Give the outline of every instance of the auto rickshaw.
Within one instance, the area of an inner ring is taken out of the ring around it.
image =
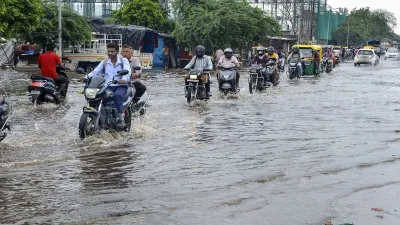
[[[323,53],[322,52],[322,47],[319,45],[294,45],[292,48],[296,46],[299,48],[300,54],[302,58],[303,71],[303,75],[314,75],[314,67],[315,67],[313,55],[313,51],[317,51],[319,55],[320,61],[318,68],[318,75],[321,71],[321,67],[320,67],[322,60]]]

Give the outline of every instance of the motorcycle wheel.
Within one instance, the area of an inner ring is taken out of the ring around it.
[[[79,135],[81,139],[83,139],[94,134],[96,129],[95,124],[97,118],[95,117],[97,116],[91,113],[83,113],[80,120],[79,125]]]
[[[227,95],[229,92],[229,90],[225,89],[224,88],[224,92],[223,90],[225,96],[227,96]]]
[[[295,78],[295,76],[294,73],[295,75],[294,71],[289,71],[289,79],[291,80]]]
[[[250,77],[249,79],[249,93],[252,94],[253,92],[253,81]]]
[[[39,103],[39,99],[38,101],[39,97],[40,96],[32,96],[31,100],[32,104],[36,107]]]
[[[192,92],[194,91],[192,87],[190,87],[188,88],[187,97],[187,103],[190,104],[192,100]]]
[[[131,128],[132,118],[132,113],[133,109],[132,105],[128,107],[125,111],[124,122],[125,120],[125,130],[126,132],[130,132]]]

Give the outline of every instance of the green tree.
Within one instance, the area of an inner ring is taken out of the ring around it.
[[[42,5],[41,0],[0,0],[0,34],[8,39],[13,33],[31,29],[31,27],[39,24],[42,13]]]
[[[280,33],[280,27],[278,23],[259,9],[251,6],[246,2],[242,2],[231,0],[200,0],[196,1],[182,0],[175,1],[175,11],[180,11],[177,23],[173,34],[177,39],[179,43],[191,47],[202,44],[207,48],[212,48],[216,47],[220,48],[231,47],[245,48],[247,42],[262,42],[266,40],[268,35],[276,35]],[[181,6],[191,2],[185,6]]]
[[[127,25],[131,24],[136,25],[147,27],[154,29],[156,29],[166,23],[166,16],[164,11],[161,7],[156,1],[148,0],[131,0],[133,1],[126,2],[121,9],[114,11],[113,14],[115,18],[122,22],[123,25]]]
[[[394,29],[397,25],[397,20],[393,13],[387,11],[382,9],[375,10],[371,10],[367,7],[368,8],[353,9],[349,15],[346,21],[343,22],[339,27],[333,34],[333,38],[342,44],[346,44],[347,40],[347,33],[349,33],[349,46],[355,46],[364,45],[369,40],[375,39],[380,40],[384,38],[393,39],[397,39],[398,35],[394,33]]]
[[[92,29],[85,17],[79,15],[69,7],[63,5],[62,12],[62,33],[63,45],[70,45],[74,46],[78,44],[91,38],[91,33]],[[58,5],[50,3],[43,6],[44,11],[45,13],[44,17],[41,18],[39,26],[33,28],[30,32],[26,32],[22,34],[22,37],[29,41],[32,41],[40,44],[44,47],[45,44],[49,42],[58,42]]]

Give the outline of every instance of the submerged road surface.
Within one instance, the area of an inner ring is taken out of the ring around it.
[[[0,86],[11,93],[11,101],[14,106],[13,131],[0,145],[0,224],[135,224],[157,225],[164,224],[224,224],[317,225],[330,218],[334,224],[352,222],[356,225],[400,225],[400,132],[399,116],[400,112],[400,61],[382,61],[377,67],[366,66],[354,67],[352,63],[341,64],[331,74],[291,81],[281,74],[281,84],[262,94],[249,94],[247,87],[247,74],[242,73],[241,84],[243,88],[238,98],[223,99],[217,93],[215,76],[212,86],[214,96],[209,102],[188,106],[184,97],[182,75],[160,72],[152,73],[145,81],[151,96],[147,115],[134,121],[133,132],[117,134],[105,132],[82,141],[78,137],[78,124],[85,99],[75,91],[82,89],[82,84],[72,84],[68,94],[68,102],[63,106],[46,105],[35,108],[29,104],[26,88],[28,75],[2,71]],[[370,208],[383,208],[376,212]]]

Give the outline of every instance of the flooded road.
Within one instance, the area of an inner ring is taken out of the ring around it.
[[[352,222],[356,225],[400,225],[400,157],[399,148],[400,138],[398,118],[400,111],[400,61],[382,61],[377,67],[354,67],[352,63],[341,64],[331,74],[289,82],[285,75],[281,75],[281,84],[265,93],[250,95],[247,88],[247,74],[242,73],[241,84],[243,88],[237,99],[223,99],[217,93],[215,76],[212,85],[213,96],[210,102],[189,107],[184,97],[182,76],[161,71],[155,72],[146,78],[145,82],[151,95],[147,115],[135,121],[133,130],[129,133],[113,134],[105,132],[82,141],[78,137],[78,123],[85,101],[83,96],[76,93],[84,85],[76,84],[70,86],[67,103],[63,106],[46,105],[35,108],[29,104],[26,88],[28,76],[12,72],[2,76],[1,87],[13,93],[11,99],[14,105],[13,131],[0,145],[0,224],[7,224],[186,224],[233,224],[316,225],[329,218],[334,224]],[[373,207],[384,208],[383,212],[372,211]]]

